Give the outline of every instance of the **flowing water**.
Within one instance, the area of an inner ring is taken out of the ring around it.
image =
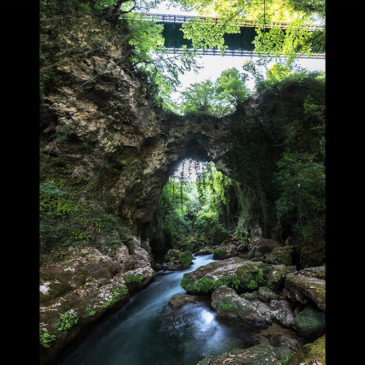
[[[180,282],[184,273],[194,270],[213,261],[212,255],[194,257],[192,266],[184,271],[171,272],[155,276],[155,280],[144,289],[133,296],[128,303],[92,331],[88,335],[77,349],[72,352],[62,363],[62,365],[193,365],[204,357],[217,354],[235,347],[248,347],[252,342],[251,334],[237,328],[229,327],[215,320],[216,314],[210,307],[209,297],[204,297],[196,304],[188,304],[179,309],[171,309],[167,303],[173,295],[186,292],[180,287]]]

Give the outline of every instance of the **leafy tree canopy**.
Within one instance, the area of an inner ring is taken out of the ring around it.
[[[195,48],[217,48],[224,52],[225,49],[223,35],[239,33],[239,25],[247,21],[253,21],[259,26],[255,40],[255,52],[276,55],[281,54],[294,58],[296,53],[310,54],[314,33],[302,27],[313,22],[311,15],[316,14],[323,16],[324,12],[324,0],[307,0],[302,4],[297,0],[239,0],[234,2],[226,0],[209,1],[205,0],[174,0],[197,12],[206,19],[199,18],[191,19],[182,25],[185,39],[191,39]],[[277,26],[266,28],[272,22],[285,22],[289,23],[288,29],[283,29]],[[315,36],[324,41],[324,32],[320,32]]]
[[[200,83],[196,83],[190,86],[187,90],[182,93],[183,97],[183,102],[181,108],[184,114],[192,113],[209,115],[221,117],[234,111],[237,106],[245,100],[246,100],[250,93],[245,84],[248,75],[239,72],[236,68],[233,68],[223,71],[219,78],[214,83],[210,80]]]

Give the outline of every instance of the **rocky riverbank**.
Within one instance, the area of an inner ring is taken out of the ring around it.
[[[52,364],[71,342],[75,344],[93,324],[97,323],[104,315],[124,305],[132,294],[144,287],[153,279],[155,272],[151,266],[151,255],[146,249],[141,247],[141,241],[136,237],[132,237],[127,247],[123,242],[117,251],[116,256],[112,257],[103,254],[95,248],[87,247],[77,250],[70,248],[66,259],[54,264],[42,265],[40,269],[40,323],[41,345],[41,360],[43,364]]]
[[[217,365],[229,363],[236,364],[299,364],[298,359],[303,362],[316,358],[319,364],[324,364],[325,354],[325,265],[298,270],[292,264],[292,250],[290,246],[281,246],[272,240],[262,239],[257,241],[248,254],[243,254],[208,264],[184,275],[180,285],[189,293],[171,298],[170,305],[174,308],[179,308],[188,303],[196,303],[196,295],[210,296],[211,306],[217,314],[218,319],[235,326],[253,330],[269,331],[270,335],[261,335],[257,337],[260,344],[246,349],[235,349],[217,356],[211,356],[200,361],[198,365],[213,364]],[[225,252],[237,252],[238,247],[230,247]],[[270,334],[271,328],[275,328],[274,332]],[[288,332],[280,334],[283,329]],[[228,244],[223,244],[221,250]]]

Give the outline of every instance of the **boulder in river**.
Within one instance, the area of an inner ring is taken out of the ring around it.
[[[266,327],[268,323],[271,323],[269,311],[265,311],[260,308],[257,302],[252,302],[241,297],[232,289],[225,286],[221,286],[214,291],[211,297],[211,305],[216,312],[218,317],[227,320],[234,320],[235,322],[239,322],[245,325],[257,327]]]
[[[203,266],[192,272],[184,274],[181,285],[189,294],[211,294],[217,287],[224,285],[234,288],[239,292],[251,291],[266,283],[264,272],[268,269],[262,262],[254,262],[242,259],[237,256],[217,262],[213,262],[207,265]]]
[[[294,302],[298,302],[302,304],[306,304],[312,302],[316,304],[321,310],[325,311],[325,266],[323,265],[318,267],[308,268],[288,274],[285,280],[285,286],[283,293],[288,299]]]
[[[282,326],[289,328],[293,325],[294,315],[291,306],[286,300],[270,300],[269,304],[257,299],[250,300],[238,295],[234,290],[225,286],[221,286],[214,291],[211,297],[212,301],[211,304],[214,310],[216,311],[219,318],[242,323],[243,325],[255,327],[264,327],[270,324],[274,321]]]
[[[204,255],[213,254],[213,249],[208,247],[205,247],[199,250],[199,251],[194,254],[197,256]]]
[[[297,314],[294,320],[294,327],[298,332],[302,336],[308,338],[324,334],[325,328],[325,314],[324,312],[310,306],[306,306],[302,311]]]
[[[191,252],[187,250],[188,251],[181,252],[180,250],[174,249],[169,249],[165,256],[165,260],[167,261],[167,269],[172,271],[179,270],[183,270],[188,268],[191,264],[193,258]]]
[[[223,244],[218,247],[220,248],[215,249],[213,252],[213,259],[226,259],[237,255],[238,253],[238,248],[235,244],[231,243],[226,243],[228,244]]]
[[[188,303],[196,303],[196,296],[194,296],[186,294],[177,294],[173,296],[172,296],[168,303],[173,309],[178,309]]]

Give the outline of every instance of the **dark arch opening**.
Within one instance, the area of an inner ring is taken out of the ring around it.
[[[152,225],[157,228],[150,243],[156,258],[162,260],[165,253],[170,248],[186,251],[196,252],[206,246],[211,247],[218,245],[232,234],[237,224],[239,213],[238,184],[218,170],[213,162],[208,160],[207,153],[203,150],[198,148],[189,155],[196,158],[181,158],[171,165],[171,172],[162,190],[156,212],[153,219]]]

